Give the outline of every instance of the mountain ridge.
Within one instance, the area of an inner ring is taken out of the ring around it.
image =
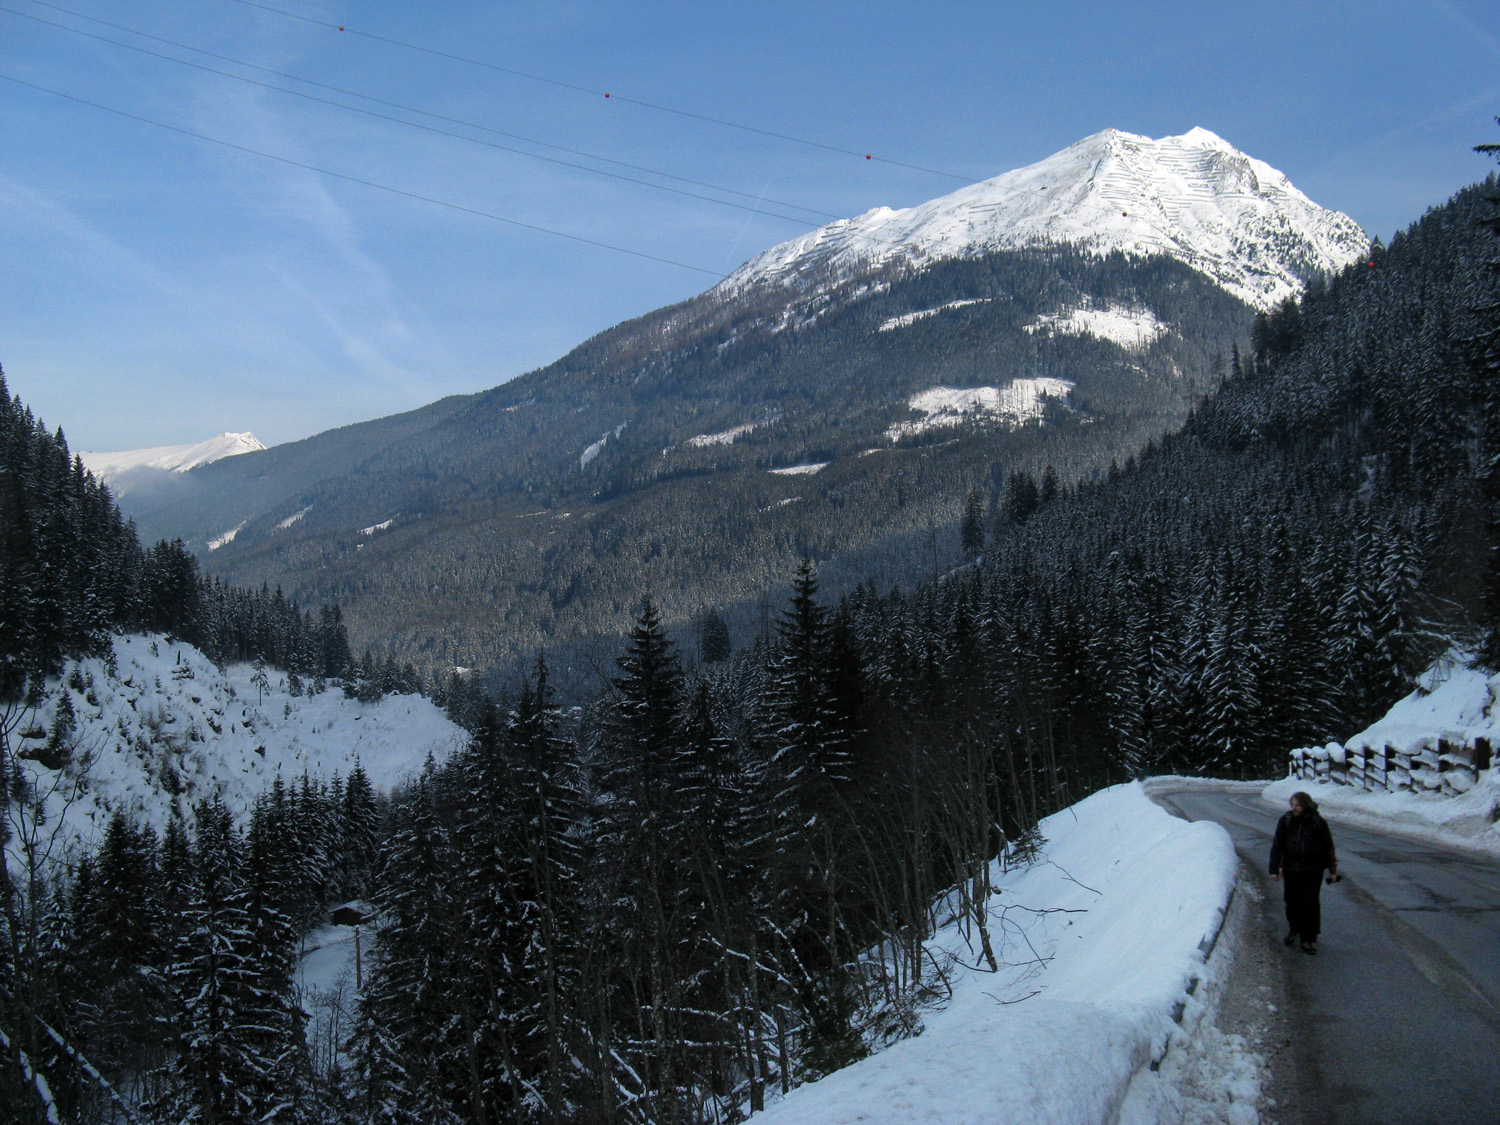
[[[1349,216],[1316,206],[1278,170],[1243,153],[1210,131],[1197,126],[1181,136],[1154,139],[1107,128],[1043,160],[904,210],[879,207],[776,245],[749,260],[711,292],[733,295],[761,283],[797,288],[823,270],[850,277],[898,259],[917,263],[1039,244],[1074,244],[1095,252],[1162,253],[1187,263],[1264,312],[1297,291],[1310,273],[1334,273],[1367,252],[1369,239]]]
[[[107,452],[81,451],[77,455],[95,476],[107,481],[141,468],[180,473],[226,458],[267,449],[251,432],[225,432],[199,442]]]
[[[1054,469],[1064,483],[1096,477],[1178,424],[1227,371],[1230,345],[1248,346],[1252,322],[1278,285],[1366,253],[1363,235],[1348,217],[1317,209],[1292,187],[1249,200],[1247,214],[1290,199],[1303,217],[1276,223],[1299,236],[1228,238],[1228,219],[1212,208],[1193,213],[1225,255],[1254,244],[1272,289],[1252,302],[1183,254],[1130,226],[1131,244],[1084,243],[1088,217],[1116,204],[1094,188],[1164,152],[1191,151],[1217,174],[1280,184],[1285,178],[1202,130],[1165,143],[1109,131],[1064,150],[1074,178],[1045,198],[1032,234],[1061,197],[1084,199],[1092,209],[1068,219],[1067,239],[994,247],[953,228],[954,195],[912,212],[873,212],[923,235],[899,254],[837,258],[817,236],[802,255],[795,240],[749,261],[732,283],[604,330],[548,366],[472,395],[191,471],[180,497],[136,518],[148,537],[182,537],[217,575],[239,584],[281,582],[299,602],[339,601],[355,642],[435,670],[460,665],[499,671],[544,648],[562,680],[565,646],[623,634],[643,590],[650,588],[668,625],[684,629],[708,607],[721,608],[739,644],[764,631],[762,604],[803,556],[815,560],[834,594],[862,581],[909,584],[955,553],[958,518],[970,491],[996,505],[1009,474]],[[955,194],[964,207],[994,196],[1000,177]],[[1302,236],[1319,222],[1347,241]],[[1169,169],[1155,178],[1171,186],[1183,178]]]

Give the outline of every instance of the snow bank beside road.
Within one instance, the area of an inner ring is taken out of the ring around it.
[[[1042,822],[1046,844],[1038,861],[1026,869],[992,875],[999,892],[991,902],[990,928],[1002,969],[996,974],[967,968],[982,961],[954,924],[943,928],[928,945],[937,961],[954,958],[953,999],[943,1010],[927,1016],[925,1032],[796,1091],[752,1120],[767,1125],[858,1122],[1082,1125],[1119,1120],[1123,1109],[1132,1120],[1168,1094],[1148,1088],[1162,1082],[1149,1068],[1179,1032],[1172,1016],[1186,1005],[1203,971],[1202,945],[1217,934],[1234,882],[1238,863],[1227,833],[1216,824],[1179,821],[1151,802],[1139,784],[1104,790]]]
[[[1467,654],[1451,652],[1419,678],[1416,689],[1368,728],[1348,740],[1343,748],[1332,743],[1326,752],[1389,748],[1400,753],[1436,756],[1441,743],[1472,748],[1482,739],[1491,747],[1492,765],[1477,772],[1474,787],[1456,796],[1433,792],[1367,790],[1359,786],[1287,777],[1266,787],[1263,796],[1268,803],[1284,809],[1291,794],[1304,789],[1334,818],[1424,840],[1473,849],[1500,857],[1500,771],[1493,763],[1493,752],[1500,747],[1500,677],[1467,666]]]

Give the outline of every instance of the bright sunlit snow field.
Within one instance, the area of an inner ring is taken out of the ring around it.
[[[1349,216],[1317,207],[1278,170],[1241,152],[1207,129],[1195,128],[1184,135],[1154,139],[1107,128],[1046,159],[908,209],[878,207],[769,248],[746,263],[715,290],[726,295],[762,282],[784,283],[802,274],[831,270],[837,277],[899,258],[932,261],[1033,244],[1070,244],[1100,253],[1162,254],[1184,261],[1252,305],[1267,310],[1299,290],[1307,268],[1333,273],[1366,252],[1368,237]],[[1296,270],[1285,252],[1295,245]]]
[[[60,771],[33,759],[22,761],[40,792],[50,792],[49,815],[61,819],[65,837],[95,844],[116,808],[161,831],[175,805],[189,816],[192,804],[217,792],[232,811],[243,814],[279,773],[290,786],[306,771],[314,780],[349,774],[358,760],[374,787],[384,790],[421,768],[429,752],[440,761],[461,744],[466,734],[425,697],[393,694],[370,704],[345,697],[337,685],[318,695],[291,696],[285,673],[267,668],[264,688],[256,685],[253,665],[231,665],[222,671],[195,647],[157,635],[115,637],[115,675],[98,658],[69,663],[65,677],[76,719],[72,760]],[[38,734],[51,728],[58,694],[54,689],[47,704],[24,725]],[[24,758],[44,740],[19,737],[17,749]]]
[[[995,867],[990,927],[1001,972],[982,971],[977,934],[969,943],[957,922],[946,925],[928,944],[934,960],[951,971],[952,1001],[926,1017],[924,1032],[794,1092],[752,1120],[766,1125],[943,1123],[947,1125],[1077,1125],[1088,1122],[1151,1120],[1162,1095],[1150,1066],[1180,1031],[1172,1016],[1205,972],[1201,945],[1218,935],[1234,883],[1238,864],[1227,832],[1213,823],[1179,821],[1151,802],[1138,783],[1102,791],[1042,822],[1046,844],[1034,865],[1005,874]]]
[[[1014,379],[1003,388],[986,386],[958,389],[946,387],[933,387],[912,396],[908,401],[909,408],[924,415],[921,419],[898,423],[887,429],[887,437],[893,442],[941,428],[958,426],[970,421],[987,421],[1002,424],[1014,429],[1043,418],[1048,398],[1065,402],[1074,385],[1070,380],[1046,377]]]

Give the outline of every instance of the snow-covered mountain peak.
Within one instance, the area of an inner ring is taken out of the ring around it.
[[[1278,170],[1243,153],[1201,126],[1179,136],[1154,139],[1107,128],[1046,159],[911,208],[877,207],[857,217],[836,222],[762,252],[720,285],[725,296],[762,283],[816,288],[898,260],[918,264],[1040,244],[1073,244],[1101,253],[1163,254],[1185,262],[1257,308],[1269,308],[1298,290],[1312,273],[1337,271],[1368,251],[1368,238],[1351,217],[1315,205]]]
[[[196,443],[113,452],[81,452],[77,455],[94,475],[104,480],[110,480],[133,470],[145,468],[171,472],[185,472],[192,468],[225,458],[267,448],[251,433],[226,433]]]

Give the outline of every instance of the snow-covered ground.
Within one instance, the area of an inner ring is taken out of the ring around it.
[[[746,423],[720,432],[698,435],[688,438],[684,444],[693,447],[705,447],[715,445],[732,445],[736,439],[757,429],[757,423]]]
[[[1184,1118],[1184,1099],[1172,1086],[1174,1067],[1151,1065],[1188,1048],[1189,1038],[1174,1016],[1190,1025],[1201,1015],[1206,955],[1224,922],[1238,865],[1228,834],[1217,825],[1179,821],[1151,802],[1139,783],[1104,790],[1042,822],[1046,844],[1038,861],[1023,869],[992,873],[998,889],[988,914],[1000,972],[984,971],[978,945],[953,921],[928,942],[933,961],[949,971],[952,1001],[926,1016],[924,1032],[797,1090],[752,1119],[765,1125],[856,1122],[903,1123],[1052,1123],[1066,1125],[1119,1121],[1137,1124]],[[1247,1060],[1237,1068],[1223,1063],[1222,1120],[1256,1122],[1255,1066]]]
[[[1165,1122],[1256,1124],[1263,1101],[1264,1062],[1239,1038],[1216,1025],[1217,996],[1235,954],[1244,895],[1232,896],[1237,862],[1226,832],[1211,823],[1178,821],[1150,802],[1142,785],[1106,789],[1043,822],[1046,845],[1036,865],[996,876],[990,925],[1003,971],[983,972],[977,948],[950,922],[928,944],[934,960],[951,971],[952,1000],[926,1016],[924,1032],[787,1095],[753,1120],[770,1125],[933,1122],[1158,1125]],[[1300,780],[1237,783],[1279,808],[1296,789],[1307,789],[1335,818],[1500,855],[1500,772],[1491,767],[1468,792],[1455,796],[1378,793]],[[1345,747],[1388,746],[1406,751],[1500,739],[1500,682],[1451,655],[1424,676],[1418,689]],[[1158,779],[1177,787],[1195,779]],[[1236,784],[1203,779],[1215,789]]]
[[[214,551],[232,542],[248,521],[243,519],[238,525],[218,536],[208,540],[207,545],[209,551]]]
[[[826,468],[829,462],[809,463],[767,470],[773,474],[787,476],[813,475]]]
[[[301,520],[311,509],[311,504],[290,516],[278,522],[276,526],[278,530],[287,530]]]
[[[78,454],[87,469],[101,479],[110,480],[130,471],[142,468],[173,472],[185,472],[192,468],[228,457],[267,448],[251,433],[226,433],[196,443],[114,452],[82,452]]]
[[[1149,310],[1110,306],[1101,308],[1081,308],[1053,316],[1043,316],[1024,330],[1030,333],[1044,332],[1071,335],[1090,335],[1096,338],[1116,343],[1128,350],[1143,350],[1166,333],[1167,329]]]
[[[296,980],[303,1008],[308,1017],[306,1033],[316,1066],[326,1071],[329,1061],[347,1062],[343,1052],[355,1020],[359,991],[362,986],[372,932],[371,928],[329,924],[303,938]]]
[[[877,331],[886,332],[908,326],[920,320],[935,316],[946,310],[955,309],[988,302],[989,298],[955,300],[934,308],[925,309],[889,318],[877,327]]]
[[[987,387],[962,388],[934,387],[912,396],[908,401],[909,408],[924,415],[921,419],[894,424],[886,432],[892,442],[940,428],[956,426],[968,421],[985,421],[1018,427],[1041,418],[1045,410],[1045,400],[1051,398],[1064,401],[1075,385],[1069,380],[1053,378],[1024,378],[1014,380],[1003,388]]]
[[[1020,246],[1071,244],[1103,255],[1116,250],[1136,255],[1163,254],[1183,262],[1255,307],[1267,310],[1299,291],[1310,271],[1335,272],[1368,252],[1368,238],[1351,217],[1316,206],[1277,169],[1250,157],[1206,129],[1195,128],[1182,135],[1155,139],[1107,128],[1046,159],[908,209],[878,207],[853,218],[840,220],[761,252],[714,290],[728,296],[756,284],[771,283],[798,290],[825,283],[829,271],[838,282],[893,260],[924,264]]]
[[[319,695],[292,696],[285,674],[268,668],[260,685],[253,665],[231,665],[222,672],[199,650],[158,634],[116,637],[114,675],[99,658],[71,663],[37,712],[23,716],[11,738],[38,791],[51,793],[50,810],[69,838],[89,843],[102,832],[113,809],[123,809],[160,830],[169,818],[174,801],[186,812],[195,801],[218,792],[231,809],[242,813],[279,773],[290,784],[306,772],[315,779],[348,774],[358,760],[376,789],[385,789],[420,768],[430,752],[440,760],[462,744],[466,734],[425,697],[397,695],[368,704],[346,698],[336,685]],[[64,688],[72,704],[75,722],[70,759],[50,769],[45,747]]]
[[[1377,826],[1382,830],[1500,856],[1500,770],[1493,766],[1478,773],[1477,784],[1457,797],[1432,793],[1368,791],[1353,786],[1288,777],[1265,788],[1265,800],[1283,808],[1293,791],[1306,790],[1331,816],[1349,823]],[[1500,749],[1500,677],[1467,666],[1466,654],[1452,652],[1421,676],[1416,690],[1393,706],[1385,716],[1343,744],[1317,748],[1316,753],[1389,748],[1408,754],[1435,751],[1440,742],[1472,747],[1478,739],[1486,739],[1492,748]]]

